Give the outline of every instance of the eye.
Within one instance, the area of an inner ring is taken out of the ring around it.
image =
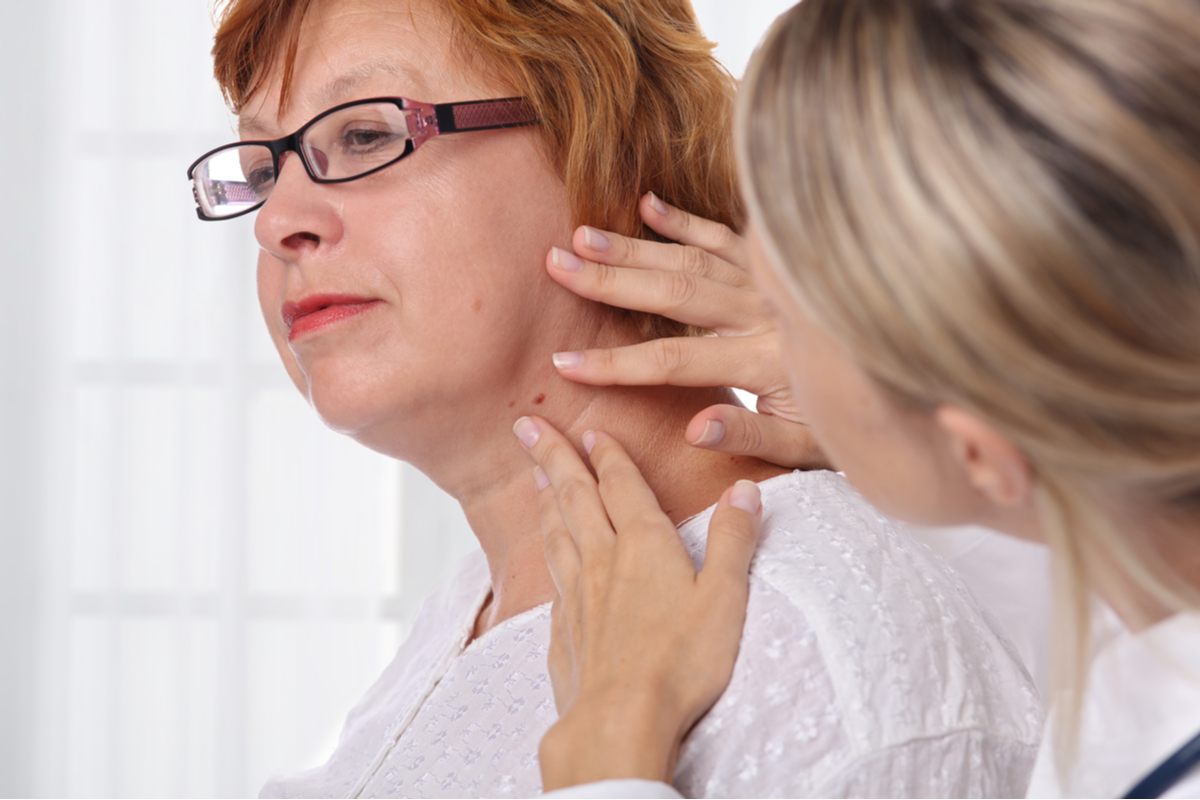
[[[393,135],[390,131],[375,130],[367,129],[350,130],[343,139],[348,146],[357,147],[370,147],[377,144],[382,140],[390,139]]]
[[[375,122],[376,127],[366,127],[372,123],[344,130],[340,140],[343,152],[353,155],[362,155],[372,153],[389,147],[402,138],[387,126]]]
[[[270,162],[262,165],[253,167],[246,172],[246,182],[260,195],[269,188],[273,183],[275,178],[273,165]]]

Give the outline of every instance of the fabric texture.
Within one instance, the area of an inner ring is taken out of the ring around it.
[[[683,743],[674,783],[683,796],[896,796],[1013,797],[1025,793],[1040,733],[1041,701],[1017,654],[956,574],[937,555],[862,501],[839,475],[828,472],[796,472],[761,483],[764,508],[761,542],[752,565],[747,621],[731,685]],[[541,791],[536,747],[556,715],[545,659],[551,631],[549,603],[509,620],[467,645],[475,618],[489,590],[489,573],[482,553],[475,553],[451,582],[428,598],[396,658],[350,714],[333,756],[321,768],[266,783],[262,796],[531,796]],[[710,509],[680,525],[680,533],[698,565],[702,561]]]
[[[664,783],[639,779],[625,779],[623,780],[608,780],[574,786],[546,793],[542,796],[554,800],[592,800],[606,798],[643,798],[649,800],[672,800],[682,797],[674,787]]]
[[[1009,641],[1015,646],[1043,699],[1050,696],[1050,627],[1052,600],[1052,578],[1049,549],[1044,545],[1026,541],[979,526],[962,526],[930,528],[905,525],[915,538],[929,546],[959,574],[975,596],[1000,624]]]
[[[1029,792],[1029,797],[1120,797],[1200,731],[1200,612],[1179,613],[1139,633],[1122,631],[1098,651],[1089,671],[1076,757],[1069,769],[1062,769],[1055,756],[1053,720],[1041,749]],[[1200,798],[1200,770],[1195,769],[1162,796],[1180,798]]]

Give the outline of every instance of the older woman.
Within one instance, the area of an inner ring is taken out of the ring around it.
[[[541,789],[536,746],[557,715],[546,665],[554,584],[546,567],[530,458],[512,441],[512,421],[537,411],[581,447],[586,430],[602,428],[619,434],[687,544],[698,551],[710,517],[717,531],[744,510],[761,511],[766,545],[755,566],[747,651],[723,700],[694,732],[680,754],[679,787],[690,794],[1016,794],[1024,788],[1038,735],[1039,703],[1025,671],[955,576],[827,472],[790,473],[764,462],[694,449],[677,432],[707,406],[735,402],[724,389],[593,387],[565,381],[554,371],[549,354],[640,343],[683,328],[586,301],[556,285],[546,270],[579,270],[571,239],[596,251],[612,244],[600,227],[659,248],[639,219],[635,201],[651,188],[676,204],[736,226],[738,216],[728,136],[732,91],[685,3],[605,0],[235,0],[226,8],[214,50],[217,75],[237,115],[242,141],[203,156],[191,169],[202,218],[219,219],[257,209],[258,291],[268,329],[295,384],[329,425],[375,450],[413,463],[460,501],[483,550],[425,604],[392,664],[351,713],[337,748],[325,766],[267,784],[265,795],[528,795]],[[516,433],[535,445],[537,428],[522,421]],[[760,755],[748,759],[733,749],[737,742]],[[915,696],[934,710],[913,715]]]
[[[1060,653],[1057,704],[1030,791],[1031,796],[1195,797],[1200,790],[1200,216],[1200,4],[1193,0],[1128,3],[1117,0],[805,0],[777,22],[751,67],[742,104],[740,143],[751,210],[750,263],[764,303],[779,323],[782,354],[800,410],[831,459],[869,499],[898,516],[933,523],[984,522],[1015,537],[1047,541],[1055,556]],[[705,568],[726,581],[703,581],[671,547],[650,497],[612,436],[589,435],[599,486],[542,421],[537,456],[549,553],[563,593],[556,645],[564,716],[542,745],[548,787],[616,775],[669,778],[673,740],[660,734],[694,719],[721,689],[710,682],[735,649],[727,628],[745,589],[735,579],[753,541],[754,519],[744,515]],[[640,552],[654,552],[661,568],[652,576],[628,568]],[[1116,628],[1090,614],[1096,595],[1121,618]],[[720,293],[711,285],[708,300],[690,310],[719,319]],[[636,783],[631,795],[674,796],[667,787]],[[618,272],[606,280],[610,297],[631,277]],[[646,647],[665,639],[678,643],[669,654]],[[732,250],[726,235],[711,239],[713,249]],[[643,598],[636,615],[622,614],[631,598]],[[661,608],[688,607],[691,616],[660,614]],[[577,371],[597,353],[574,359]]]

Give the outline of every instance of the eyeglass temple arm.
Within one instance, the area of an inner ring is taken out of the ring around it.
[[[538,120],[532,108],[524,98],[503,99],[441,104],[434,106],[438,132],[441,134],[455,132],[507,128],[535,124]]]

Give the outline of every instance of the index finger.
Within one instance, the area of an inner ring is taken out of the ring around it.
[[[639,201],[639,211],[644,222],[657,233],[673,241],[701,248],[744,270],[748,265],[748,247],[745,239],[729,227],[721,223],[696,216],[666,203],[651,191]]]
[[[653,386],[662,385],[701,387],[732,386],[760,396],[773,388],[776,380],[772,368],[776,345],[772,333],[733,337],[680,337],[661,339],[613,348],[561,352],[551,355],[554,366],[562,376],[572,381],[594,385]]]
[[[530,416],[519,418],[512,428],[519,441],[544,471],[557,497],[558,506],[567,529],[583,557],[612,546],[614,535],[595,480],[570,442],[543,418]]]
[[[761,303],[745,277],[736,282],[699,275],[695,271],[637,266],[615,266],[607,263],[585,261],[558,248],[552,248],[547,259],[550,277],[578,295],[607,305],[658,314],[677,321],[721,332],[742,332],[760,328],[766,323]],[[651,245],[679,249],[678,245],[664,245],[629,239],[639,248]]]
[[[600,494],[618,537],[624,532],[632,533],[645,541],[645,537],[669,532],[670,539],[679,542],[677,528],[662,510],[653,491],[646,482],[640,471],[624,449],[612,436],[599,432],[589,431],[585,436],[585,447],[589,447],[589,457],[596,471]]]

